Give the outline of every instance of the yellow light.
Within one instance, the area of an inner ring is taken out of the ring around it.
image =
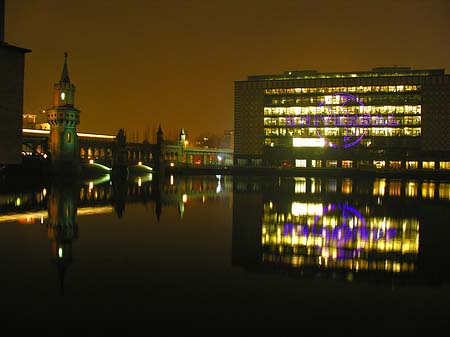
[[[62,258],[63,256],[63,249],[61,248],[58,249],[58,254],[59,258]]]
[[[183,203],[186,203],[187,201],[187,194],[183,194],[182,199]]]
[[[325,145],[325,140],[321,138],[293,138],[293,147],[324,147]]]
[[[172,161],[170,164],[170,167],[174,167],[174,163]]]
[[[92,160],[91,158],[89,161],[89,164],[93,164],[94,162],[93,158]]]
[[[49,134],[50,132],[49,130],[45,130],[25,129],[26,128],[22,129],[22,132],[27,133],[44,134]]]
[[[47,193],[47,190],[45,188],[42,190],[42,194],[44,198],[45,197]]]
[[[174,183],[174,176],[172,175],[170,175],[170,185],[173,185]]]
[[[115,139],[116,137],[117,136],[107,135],[98,134],[82,133],[77,133],[77,134],[79,137],[94,138]]]
[[[93,181],[90,181],[89,184],[89,191],[93,189],[94,185]]]
[[[141,187],[142,183],[141,177],[138,177],[138,181],[137,184],[138,182],[138,187]]]
[[[139,166],[142,165],[142,161],[139,161],[138,164]]]

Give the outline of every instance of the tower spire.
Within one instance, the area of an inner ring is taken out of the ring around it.
[[[63,83],[70,83],[70,81],[67,64],[68,53],[66,51],[64,54],[65,58],[63,70],[61,76],[60,82]]]

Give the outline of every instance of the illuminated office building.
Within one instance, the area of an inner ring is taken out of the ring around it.
[[[235,81],[235,166],[274,166],[324,168],[371,168],[450,170],[450,76],[442,69],[416,70],[406,67],[378,68],[365,72],[321,73],[314,71],[292,71],[277,75],[249,76],[247,81]]]

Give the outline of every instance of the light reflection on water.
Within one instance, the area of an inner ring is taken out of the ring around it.
[[[76,233],[76,216],[115,213],[121,218],[127,203],[147,201],[154,204],[156,216],[160,218],[163,207],[176,206],[181,219],[190,206],[190,202],[200,199],[204,204],[208,199],[229,198],[234,188],[233,228],[255,228],[255,237],[250,238],[257,252],[253,264],[282,265],[289,268],[303,268],[357,272],[380,272],[383,277],[388,273],[416,274],[420,272],[419,259],[422,223],[428,221],[420,211],[420,203],[425,202],[435,207],[447,207],[450,200],[450,183],[445,181],[379,178],[365,179],[312,177],[254,178],[238,177],[234,178],[226,176],[166,177],[155,180],[152,173],[139,176],[132,176],[126,181],[112,181],[109,175],[84,180],[78,184],[54,183],[50,186],[36,188],[31,192],[14,191],[0,195],[0,223],[14,221],[24,224],[47,223],[51,239],[58,238],[66,243],[75,237],[63,238],[64,228]],[[56,258],[64,249],[57,241],[53,252]],[[249,194],[259,197],[258,206],[248,202],[255,199],[243,197]],[[233,246],[239,247],[239,235],[235,236]],[[233,251],[233,255],[245,255],[248,253]],[[245,218],[245,223],[241,224],[241,217]],[[59,235],[54,231],[61,230]]]
[[[427,284],[428,273],[434,266],[436,256],[447,263],[449,259],[445,246],[431,244],[434,235],[450,238],[450,231],[442,225],[441,218],[449,218],[449,183],[445,181],[387,178],[286,177],[274,179],[270,182],[249,178],[234,179],[234,246],[238,247],[234,253],[234,264],[249,269],[282,268],[293,275],[320,272],[323,276],[341,274],[343,278],[367,277],[368,273],[378,279],[389,282],[400,277]],[[261,216],[248,216],[246,209],[260,210]],[[250,238],[244,232],[254,232],[254,237]],[[431,257],[428,261],[424,256]]]
[[[337,302],[344,313],[351,313],[360,328],[364,328],[366,316],[382,318],[401,309],[409,314],[409,307],[418,310],[415,302],[428,301],[435,311],[424,308],[419,314],[434,313],[440,318],[447,311],[450,255],[448,250],[450,209],[450,183],[446,181],[399,178],[308,177],[158,176],[154,174],[133,176],[126,180],[110,180],[109,176],[75,182],[54,181],[44,186],[0,189],[0,229],[4,236],[2,260],[6,270],[8,296],[2,298],[7,309],[17,304],[17,312],[23,315],[23,307],[31,307],[43,317],[58,316],[55,324],[61,327],[68,312],[83,326],[79,308],[84,306],[88,316],[105,321],[134,321],[137,314],[144,323],[138,335],[148,330],[147,317],[156,317],[161,320],[180,314],[193,322],[210,322],[212,310],[220,317],[245,317],[256,321],[273,319],[282,320],[294,313],[299,317],[311,317],[311,309],[319,310],[320,303]],[[323,305],[320,309],[324,316],[317,318],[316,323],[335,314],[335,306]],[[396,325],[397,319],[390,325],[390,329],[414,331],[413,325]],[[390,296],[378,289],[380,284],[388,287]],[[24,255],[22,251],[42,257],[38,260]],[[52,303],[54,308],[47,309],[43,303]],[[355,312],[353,303],[364,310]],[[397,289],[408,291],[399,297]],[[351,285],[352,292],[341,285]],[[42,301],[41,292],[49,296]],[[26,300],[18,301],[23,292]],[[133,307],[131,313],[123,308]],[[25,282],[32,279],[32,287]],[[60,304],[66,309],[58,310]]]

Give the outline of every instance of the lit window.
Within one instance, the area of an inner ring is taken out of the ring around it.
[[[406,168],[409,169],[417,169],[418,165],[418,162],[416,161],[407,161],[406,164]]]
[[[353,161],[351,160],[343,160],[342,163],[342,167],[345,168],[352,168],[353,166]]]
[[[332,168],[336,168],[337,166],[337,160],[327,160],[326,163],[326,167]]]
[[[60,96],[62,101],[66,100],[65,99],[65,94],[63,91]]]
[[[373,189],[373,195],[376,196],[384,196],[385,194],[386,183],[386,179],[382,178],[381,179],[377,178],[374,182]]]
[[[374,166],[378,169],[385,168],[385,161],[375,161],[377,160],[373,161]]]
[[[401,161],[390,161],[389,163],[389,167],[392,168],[401,168]]]
[[[322,160],[312,160],[311,162],[311,166],[314,167],[322,167]]]
[[[435,167],[435,162],[433,161],[423,161],[422,164],[422,168],[427,169],[434,169]]]
[[[325,146],[325,142],[324,139],[320,138],[293,138],[293,147],[323,147]]]
[[[302,177],[298,178],[294,178],[295,180],[295,193],[298,194],[302,193],[306,193],[306,178]]]
[[[298,167],[305,167],[307,166],[307,162],[306,159],[296,159],[295,162],[295,166]]]
[[[405,191],[405,195],[408,197],[416,197],[417,195],[418,183],[416,181],[412,180],[406,182]]]
[[[71,143],[72,139],[72,135],[69,131],[67,134],[67,143]]]
[[[450,170],[450,161],[446,161],[444,162],[440,162],[439,167],[440,169],[445,170]]]
[[[422,184],[422,198],[426,198],[433,199],[435,195],[435,183],[433,182],[424,181]]]

